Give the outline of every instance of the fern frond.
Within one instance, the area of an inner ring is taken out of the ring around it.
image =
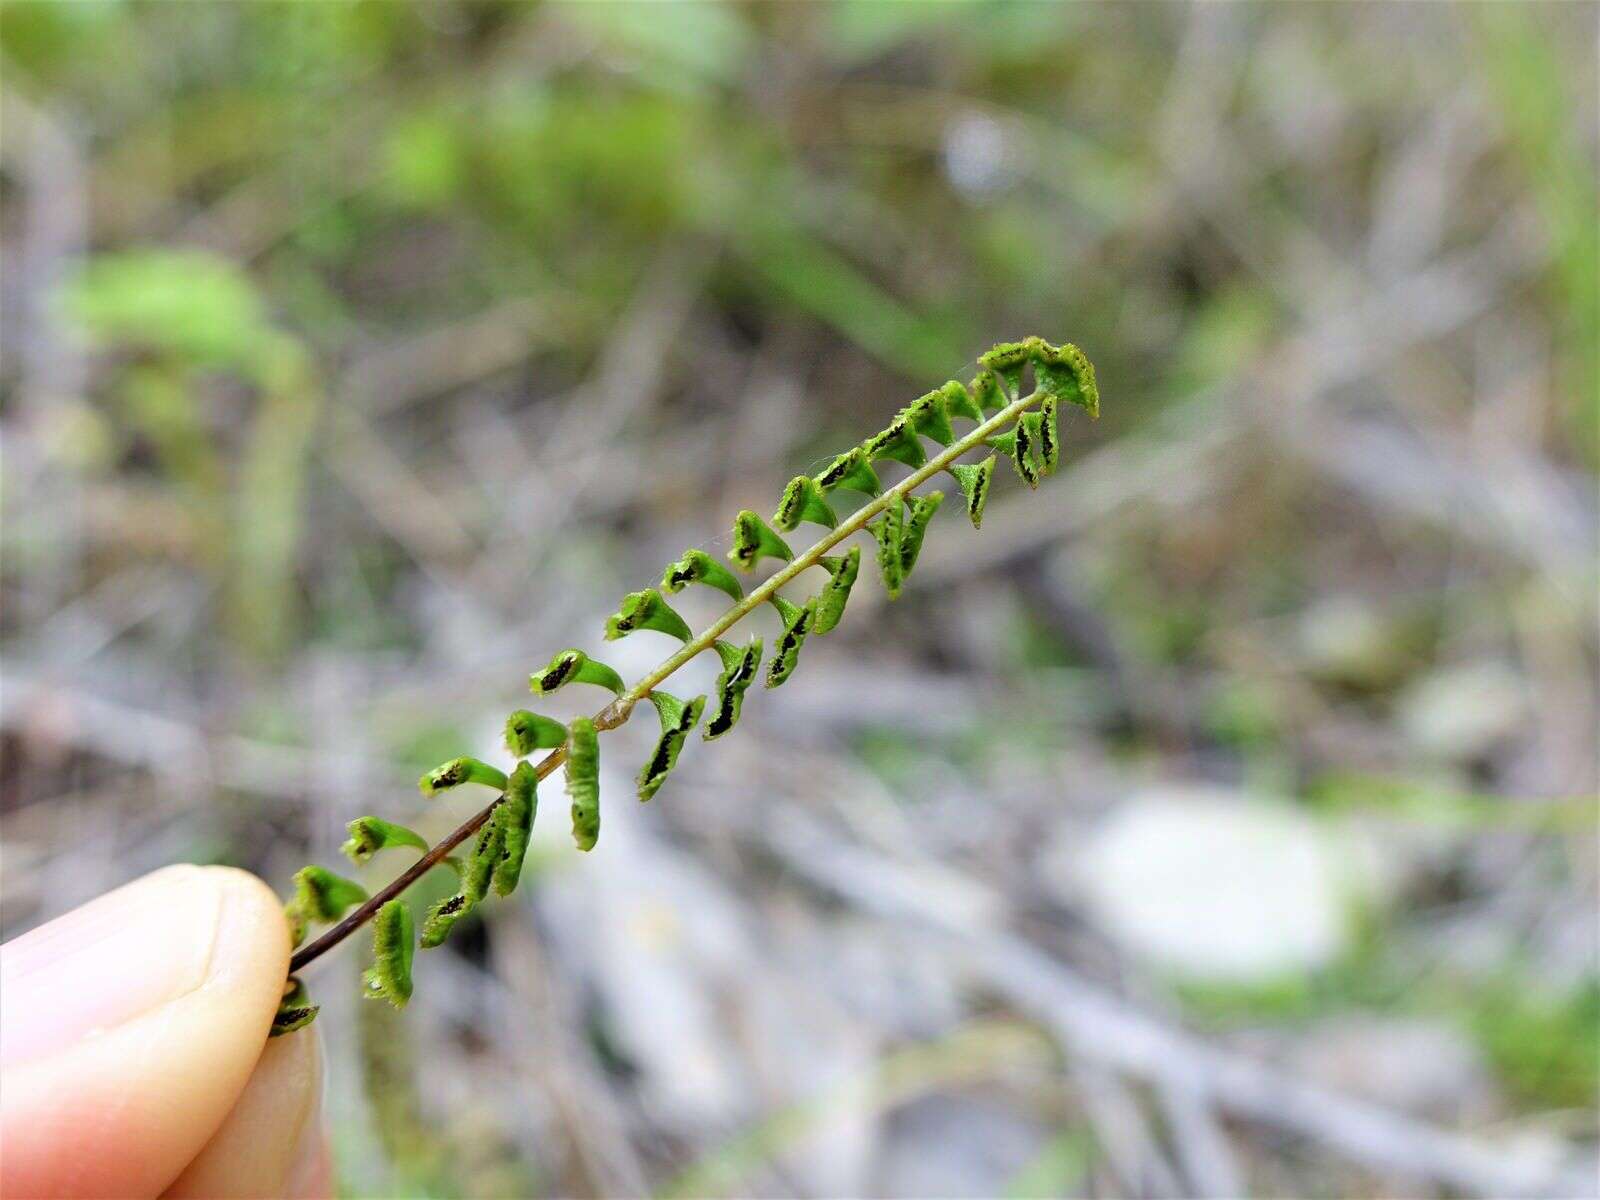
[[[294,945],[298,946],[305,938],[309,924],[313,921],[328,922],[338,920],[350,908],[367,900],[367,893],[361,886],[319,866],[312,865],[304,868],[294,876],[294,894],[286,909]]]
[[[861,447],[869,460],[889,459],[913,468],[921,467],[926,461],[926,455],[908,416],[902,413],[884,430],[870,438]]]
[[[403,846],[413,848],[426,852],[430,845],[421,835],[406,827],[372,816],[363,816],[350,822],[347,827],[349,837],[340,850],[357,865],[365,865],[380,849]]]
[[[792,532],[804,520],[830,528],[837,526],[837,516],[827,502],[821,486],[811,477],[802,475],[792,479],[783,492],[772,522],[783,532]]]
[[[859,546],[852,546],[844,556],[822,558],[819,563],[831,574],[817,598],[816,619],[812,631],[819,635],[824,635],[832,631],[842,618],[848,598],[859,573],[861,553]]]
[[[600,828],[599,787],[598,783],[599,751],[596,726],[590,718],[577,718],[570,725],[566,762],[566,789],[571,802],[570,814],[574,841],[578,849],[585,851],[592,850],[598,839]]]
[[[910,502],[900,541],[900,570],[902,582],[909,577],[917,561],[928,525],[944,501],[943,492],[935,491],[926,495],[914,497]]]
[[[643,802],[652,798],[676,763],[686,739],[699,722],[707,699],[703,694],[686,703],[660,690],[653,690],[649,697],[657,711],[661,726],[661,735],[651,756],[641,770],[637,782],[639,799]]]
[[[556,749],[566,741],[566,727],[560,721],[519,708],[508,716],[505,728],[505,746],[514,758],[524,759],[537,749]]]
[[[286,982],[286,988],[270,1027],[269,1037],[283,1036],[309,1025],[320,1011],[320,1006],[310,1004],[305,986],[299,978],[291,975]]]
[[[510,896],[519,881],[537,812],[537,775],[532,765],[525,761],[520,763],[510,775],[501,811],[501,843],[499,857],[493,866],[491,878],[494,891],[501,896]]]
[[[679,561],[668,566],[661,581],[662,588],[670,593],[681,592],[689,583],[699,583],[721,590],[736,602],[742,599],[744,594],[742,586],[737,578],[723,566],[704,551],[690,548]]]
[[[762,558],[771,557],[786,561],[793,558],[793,550],[752,510],[743,510],[736,517],[734,529],[734,543],[728,557],[742,571],[749,572],[754,570]]]
[[[997,460],[997,455],[991,454],[977,465],[952,464],[948,469],[960,487],[966,504],[966,510],[974,529],[981,529],[981,522]]]
[[[782,616],[784,627],[769,665],[765,688],[777,688],[789,679],[797,664],[799,652],[810,632],[815,615],[817,601],[815,596],[801,606],[796,606],[775,594],[769,598]]]
[[[872,467],[864,450],[858,446],[838,456],[817,478],[818,485],[825,493],[840,487],[874,497],[881,493],[881,483]]]
[[[475,758],[459,757],[443,764],[425,773],[419,780],[419,787],[423,795],[431,797],[443,791],[468,783],[476,783],[502,791],[506,781],[505,773]]]
[[[901,543],[904,527],[904,502],[898,494],[883,511],[881,516],[868,526],[877,544],[877,560],[885,591],[891,599],[898,598],[904,578]]]
[[[529,689],[536,695],[548,695],[573,681],[607,688],[620,696],[626,689],[620,675],[612,668],[591,658],[579,649],[568,649],[557,654],[543,670],[530,676]]]
[[[637,630],[647,629],[667,634],[687,643],[693,635],[686,622],[664,599],[656,589],[649,588],[626,595],[618,613],[607,619],[604,636],[607,641],[617,640]]]
[[[403,1008],[413,994],[412,965],[415,946],[415,932],[411,910],[404,900],[394,898],[380,908],[373,922],[374,942],[374,964],[363,974],[364,994],[367,998],[387,1000],[395,1009]]]
[[[659,791],[709,706],[705,695],[684,702],[662,689],[662,683],[699,654],[714,649],[721,663],[702,736],[709,741],[733,730],[764,658],[759,636],[739,647],[723,635],[763,604],[775,608],[783,626],[767,664],[765,687],[779,687],[793,677],[807,636],[828,634],[839,625],[860,570],[862,546],[835,547],[862,530],[872,534],[885,591],[895,598],[912,572],[944,493],[916,491],[941,471],[957,481],[971,525],[980,527],[1001,453],[1031,489],[1060,465],[1060,407],[1070,403],[1097,417],[1099,397],[1093,366],[1077,347],[1031,338],[995,346],[981,356],[970,386],[953,379],[902,408],[887,427],[836,457],[820,474],[790,479],[775,508],[772,524],[787,534],[809,521],[827,532],[799,555],[752,509],[738,513],[728,561],[747,574],[771,558],[783,565],[747,593],[734,573],[704,550],[691,549],[665,569],[658,587],[630,593],[605,625],[607,641],[647,629],[677,638],[683,645],[630,688],[614,669],[576,648],[561,651],[528,679],[531,692],[545,696],[575,682],[602,687],[614,694],[607,708],[567,724],[520,708],[506,719],[506,748],[518,762],[510,775],[472,757],[455,758],[423,776],[420,787],[427,796],[471,782],[497,789],[495,801],[431,849],[416,832],[371,816],[352,822],[344,851],[355,863],[367,863],[383,847],[423,850],[422,856],[370,901],[360,886],[315,866],[301,871],[286,911],[297,947],[313,920],[341,923],[290,959],[294,973],[367,920],[374,919],[375,964],[368,974],[367,992],[402,1005],[411,992],[411,916],[398,895],[436,864],[456,867],[460,889],[431,907],[420,934],[423,948],[436,946],[493,891],[508,896],[519,882],[537,810],[537,783],[564,765],[574,841],[580,851],[594,848],[600,833],[599,734],[627,722],[638,703],[648,699],[660,718],[661,735],[637,778],[639,798],[647,801]],[[693,584],[716,589],[730,597],[731,607],[698,635],[664,598]],[[317,1013],[294,975],[273,1024],[273,1035],[304,1027]],[[819,565],[828,581],[801,606],[782,598],[778,589]],[[842,490],[868,497],[857,511],[841,518],[829,498]],[[911,474],[886,489],[873,463],[901,463]],[[475,841],[463,859],[449,854],[470,837]],[[960,460],[987,447],[994,450],[977,462]],[[1023,381],[1031,367],[1035,389],[1024,396]],[[536,750],[550,751],[535,763],[527,757]],[[929,459],[924,440],[939,447]],[[974,424],[963,434],[957,420]]]
[[[754,680],[762,657],[763,645],[760,637],[755,637],[741,649],[719,639],[713,644],[723,664],[723,671],[718,675],[715,686],[717,696],[716,705],[703,733],[704,740],[712,740],[730,731],[739,719],[744,695]]]

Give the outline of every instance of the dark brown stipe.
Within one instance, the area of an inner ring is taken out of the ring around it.
[[[859,449],[840,457],[823,477],[841,477],[857,464],[872,482],[871,499],[798,558],[784,554],[790,565],[781,568],[683,648],[665,660],[631,689],[606,681],[618,696],[592,719],[596,732],[614,729],[627,721],[638,701],[692,657],[711,646],[717,638],[804,569],[814,565],[840,540],[859,530],[873,527],[873,517],[903,504],[903,496],[968,451],[999,434],[999,430],[1039,399],[1038,393],[1003,406],[1001,412],[982,421],[974,430],[880,496],[875,478]],[[291,957],[291,972],[297,972],[338,945],[435,866],[448,860],[452,851],[483,827],[502,798],[496,795],[495,801],[466,820],[392,881]],[[574,673],[583,656],[571,650],[539,678],[544,690],[553,690]],[[567,760],[566,747],[554,749],[533,767],[536,779],[544,780]],[[786,632],[783,658],[795,653],[814,618],[809,613]],[[791,661],[782,676],[794,669]]]
[[[436,844],[403,873],[320,936],[295,952],[290,961],[290,972],[295,973],[331,949],[368,921],[384,903],[398,896],[440,862],[457,846],[478,831],[491,815],[495,807],[491,804],[470,818],[445,838]]]

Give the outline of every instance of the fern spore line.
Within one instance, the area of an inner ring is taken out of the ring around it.
[[[1030,394],[1007,402],[991,416],[933,456],[898,483],[883,490],[739,600],[721,616],[592,718],[595,731],[613,730],[628,720],[636,704],[693,658],[711,648],[722,635],[757,608],[769,602],[779,589],[820,560],[841,541],[862,529],[889,505],[902,503],[910,493],[965,454],[986,444],[987,440],[1045,397],[1037,388]],[[395,899],[483,826],[503,797],[497,798],[444,837],[405,871],[314,940],[297,950],[290,960],[290,974],[298,972],[363,926],[390,900]],[[568,748],[562,745],[531,766],[539,782],[564,765]]]
[[[939,452],[897,484],[882,491],[763,582],[751,590],[710,625],[624,693],[594,719],[597,729],[612,729],[626,721],[634,706],[687,662],[710,648],[723,634],[805,570],[816,565],[837,544],[858,531],[886,507],[900,500],[966,453],[984,444],[987,439],[1044,397],[1037,391],[1014,401]]]

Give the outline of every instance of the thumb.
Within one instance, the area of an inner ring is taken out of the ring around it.
[[[180,866],[157,871],[0,947],[0,1142],[0,1196],[154,1196],[174,1180],[222,1125],[258,1063],[281,992],[291,947],[279,900],[258,879],[229,868]]]

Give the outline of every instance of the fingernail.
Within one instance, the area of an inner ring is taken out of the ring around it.
[[[7,1067],[51,1055],[68,1046],[114,1028],[195,990],[206,981],[226,897],[226,873],[187,866],[164,869],[97,899],[0,947],[0,1065]]]

